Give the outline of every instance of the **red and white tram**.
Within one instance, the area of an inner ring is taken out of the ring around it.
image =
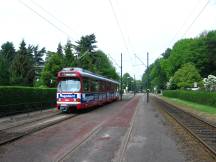
[[[72,68],[68,67],[70,68],[64,68],[59,72],[58,73],[57,79],[58,83],[57,90],[57,107],[62,111],[69,112],[74,109],[84,109],[95,106],[104,104],[105,103],[114,101],[119,99],[119,95],[118,90],[119,82],[116,81],[111,79],[108,79],[102,76],[98,75],[86,70],[79,68]]]

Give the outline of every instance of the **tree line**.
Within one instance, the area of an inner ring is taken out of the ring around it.
[[[41,48],[40,50],[38,46],[28,45],[28,47],[23,39],[21,42],[18,50],[15,50],[15,48],[12,42],[7,42],[3,44],[2,45],[0,51],[0,85],[24,85],[29,86],[33,85],[34,80],[35,76],[35,66],[43,65],[44,61],[43,61],[42,57],[46,52],[45,48]]]
[[[16,50],[12,42],[7,42],[2,45],[0,51],[0,86],[16,85],[27,86],[56,87],[56,80],[57,72],[66,67],[80,67],[85,69],[107,77],[112,79],[119,80],[119,76],[116,71],[112,63],[104,52],[95,48],[97,48],[96,43],[97,43],[96,38],[94,34],[83,36],[78,40],[73,45],[69,39],[65,45],[59,43],[56,51],[47,51],[44,47],[40,49],[38,45],[37,46],[31,45],[27,45],[23,39],[21,42],[18,50]]]
[[[172,48],[168,48],[165,52],[161,54],[161,57],[157,59],[154,63],[150,65],[143,75],[142,79],[144,88],[147,88],[147,83],[149,79],[149,88],[154,89],[185,89],[193,87],[195,82],[197,83],[199,87],[203,87],[203,78],[205,78],[209,75],[216,75],[216,31],[212,31],[206,32],[201,33],[198,37],[192,38],[182,39],[176,42]],[[147,73],[149,73],[149,78],[147,78]]]

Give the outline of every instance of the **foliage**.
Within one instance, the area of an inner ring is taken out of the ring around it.
[[[9,42],[2,44],[0,52],[0,85],[25,85],[32,86],[35,81],[36,77],[40,73],[40,69],[44,63],[44,62],[43,58],[42,58],[46,51],[45,48],[38,49],[40,48],[38,46],[28,45],[28,48],[24,40],[22,40],[20,44],[19,49],[16,51],[14,47],[13,43]]]
[[[11,84],[16,85],[27,85],[32,86],[34,81],[35,73],[33,63],[33,57],[31,53],[29,53],[26,47],[24,40],[23,40],[20,45],[18,52],[17,50],[17,54],[14,58],[11,64],[10,73],[11,73],[10,80]]]
[[[104,52],[100,50],[96,51],[93,55],[94,55],[94,61],[92,66],[96,66],[95,67],[96,70],[94,72],[101,75],[106,76],[108,78],[115,79],[113,80],[118,80],[120,79],[118,74],[117,74],[116,70],[112,64],[112,63]]]
[[[58,71],[60,71],[64,66],[63,62],[63,58],[58,54],[53,52],[49,52],[49,56],[50,55],[41,74],[40,83],[41,81],[42,85],[44,85],[48,87],[55,87],[56,85],[56,79]]]
[[[10,63],[13,59],[15,57],[16,53],[14,46],[12,42],[7,42],[3,44],[2,44],[0,52],[0,56],[1,54],[7,61],[8,62]]]
[[[125,73],[122,77],[122,85],[123,89],[130,91],[134,90],[133,89],[133,77],[131,77],[129,73]]]
[[[94,34],[89,34],[91,35],[82,36],[80,40],[76,42],[77,44],[77,46],[75,46],[75,50],[76,50],[79,56],[80,56],[86,52],[87,52],[87,51],[91,53],[94,52],[94,51],[97,46],[94,44],[97,43],[96,38]]]
[[[153,88],[153,84],[152,86],[151,82],[153,78],[150,76],[150,74],[154,66],[154,64],[151,64],[147,70],[146,68],[144,75],[142,76],[142,80],[144,89],[152,89]]]
[[[178,98],[184,100],[193,102],[197,103],[211,106],[216,107],[216,93],[214,92],[197,91],[193,91],[179,90],[165,90],[167,91],[163,91],[163,95],[167,97]]]
[[[192,63],[196,68],[199,73],[203,78],[206,77],[211,74],[212,75],[216,75],[216,54],[215,56],[216,50],[216,31],[208,31],[210,32],[205,32],[199,35],[198,37],[194,38],[182,39],[176,42],[172,48],[173,49],[168,48],[165,52],[161,54],[162,58],[158,59],[152,64],[150,65],[149,70],[149,83],[151,88],[155,87],[156,86],[164,90],[166,83],[164,82],[170,80],[174,79],[174,75],[181,67],[183,65],[187,63]],[[144,86],[146,86],[147,80],[147,69],[143,75],[143,81]],[[170,85],[172,89],[173,88],[177,88],[180,86]],[[161,81],[163,82],[158,82]]]
[[[166,59],[169,58],[170,55],[172,50],[169,48],[167,48],[164,53],[161,54],[165,60]]]
[[[59,43],[57,49],[57,54],[58,54],[62,56],[63,56],[63,48],[61,44],[62,43]]]
[[[10,83],[10,73],[9,68],[10,70],[11,63],[14,58],[16,54],[15,49],[13,45],[13,43],[9,42],[5,42],[7,43],[2,44],[0,52],[0,85],[9,85]]]
[[[201,104],[189,101],[187,101],[175,98],[171,98],[165,97],[163,95],[163,99],[168,101],[169,102],[180,105],[181,106],[197,110],[201,112],[204,112],[210,114],[216,114],[216,109],[215,107]]]
[[[79,60],[79,67],[81,67],[85,69],[89,70],[100,75],[106,76],[107,78],[111,78],[117,80],[120,78],[116,72],[116,71],[111,62],[103,51],[99,50],[92,54],[88,52],[87,54],[80,59]]]
[[[56,78],[57,72],[61,70],[64,67],[77,67],[77,66],[104,76],[110,78],[117,80],[119,79],[119,75],[117,74],[116,70],[109,59],[104,52],[100,50],[96,50],[96,38],[94,34],[83,36],[77,41],[77,45],[73,45],[69,39],[63,47],[59,42],[56,53],[51,51],[46,52],[45,48],[39,49],[39,46],[27,45],[23,39],[21,42],[18,50],[16,51],[12,42],[7,42],[3,44],[0,50],[0,85],[22,85],[42,87],[54,87],[56,84]],[[46,54],[45,62],[43,57]]]
[[[51,89],[27,87],[9,86],[0,87],[0,106],[1,110],[0,115],[16,113],[17,111],[22,112],[30,111],[34,111],[42,108],[43,109],[51,107],[53,107],[55,103],[56,91],[56,89]],[[10,98],[13,96],[13,99]]]
[[[207,54],[208,64],[207,63],[208,74],[216,75],[216,31],[212,31],[208,33],[206,37]]]
[[[144,88],[143,87],[142,81],[140,80],[136,80],[135,84],[135,88],[136,92],[143,92]]]
[[[61,70],[64,67],[75,67],[77,66],[82,68],[96,73],[103,76],[117,80],[119,79],[119,77],[115,69],[110,61],[104,52],[100,50],[96,51],[94,50],[96,41],[95,39],[95,35],[93,34],[94,35],[89,35],[81,37],[80,41],[76,41],[78,42],[78,46],[75,46],[68,40],[65,46],[64,47],[64,52],[58,52],[62,48],[60,44],[59,43],[58,48],[57,53],[53,52],[48,52],[47,54],[46,63],[44,68],[41,74],[41,76],[40,80],[35,84],[38,86],[44,85],[50,87],[56,86],[56,78],[57,72]],[[78,52],[77,53],[76,55],[74,51]],[[58,54],[61,53],[63,54]]]
[[[74,66],[75,64],[75,58],[74,54],[72,50],[72,46],[73,47],[71,42],[72,41],[68,40],[64,48],[65,56],[65,61],[64,59],[65,65],[66,66]]]
[[[155,64],[150,73],[150,78],[152,78],[151,82],[150,84],[154,87],[158,89],[165,89],[166,83],[168,81],[166,73],[162,67],[161,64],[160,59],[159,59],[155,61]]]
[[[188,64],[185,64],[179,69],[175,72],[173,79],[171,84],[173,84],[177,86],[177,88],[181,88],[185,89],[187,88],[191,88],[193,87],[193,83],[196,82],[197,82],[197,83],[201,81],[201,77],[194,65],[190,63],[186,63]]]
[[[9,72],[8,68],[9,66],[8,62],[4,56],[0,55],[0,85],[8,85],[9,81]]]
[[[203,80],[204,84],[204,87],[207,89],[205,90],[212,91],[216,91],[216,76],[212,75],[209,75],[208,78],[204,78]]]
[[[34,64],[35,66],[39,66],[44,65],[43,55],[44,56],[46,52],[46,51],[44,47],[39,50],[38,47],[39,49],[38,45],[34,47],[33,47],[32,51],[33,49],[33,56]]]
[[[190,55],[192,55],[191,45],[193,41],[193,39],[182,39],[175,43],[175,45],[174,45],[170,55],[168,58],[169,62],[169,65],[172,65],[170,69],[172,71],[170,71],[172,75],[184,64],[188,62],[190,62]]]

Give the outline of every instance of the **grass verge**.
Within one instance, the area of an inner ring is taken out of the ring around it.
[[[177,105],[190,108],[198,111],[207,113],[212,115],[216,115],[216,107],[209,106],[195,103],[193,102],[183,100],[175,98],[172,98],[161,96],[161,98]]]

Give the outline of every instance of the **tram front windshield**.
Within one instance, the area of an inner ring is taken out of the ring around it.
[[[81,86],[80,81],[79,79],[75,78],[69,78],[71,79],[66,79],[62,80],[58,83],[57,90],[60,92],[76,92],[80,91]]]

